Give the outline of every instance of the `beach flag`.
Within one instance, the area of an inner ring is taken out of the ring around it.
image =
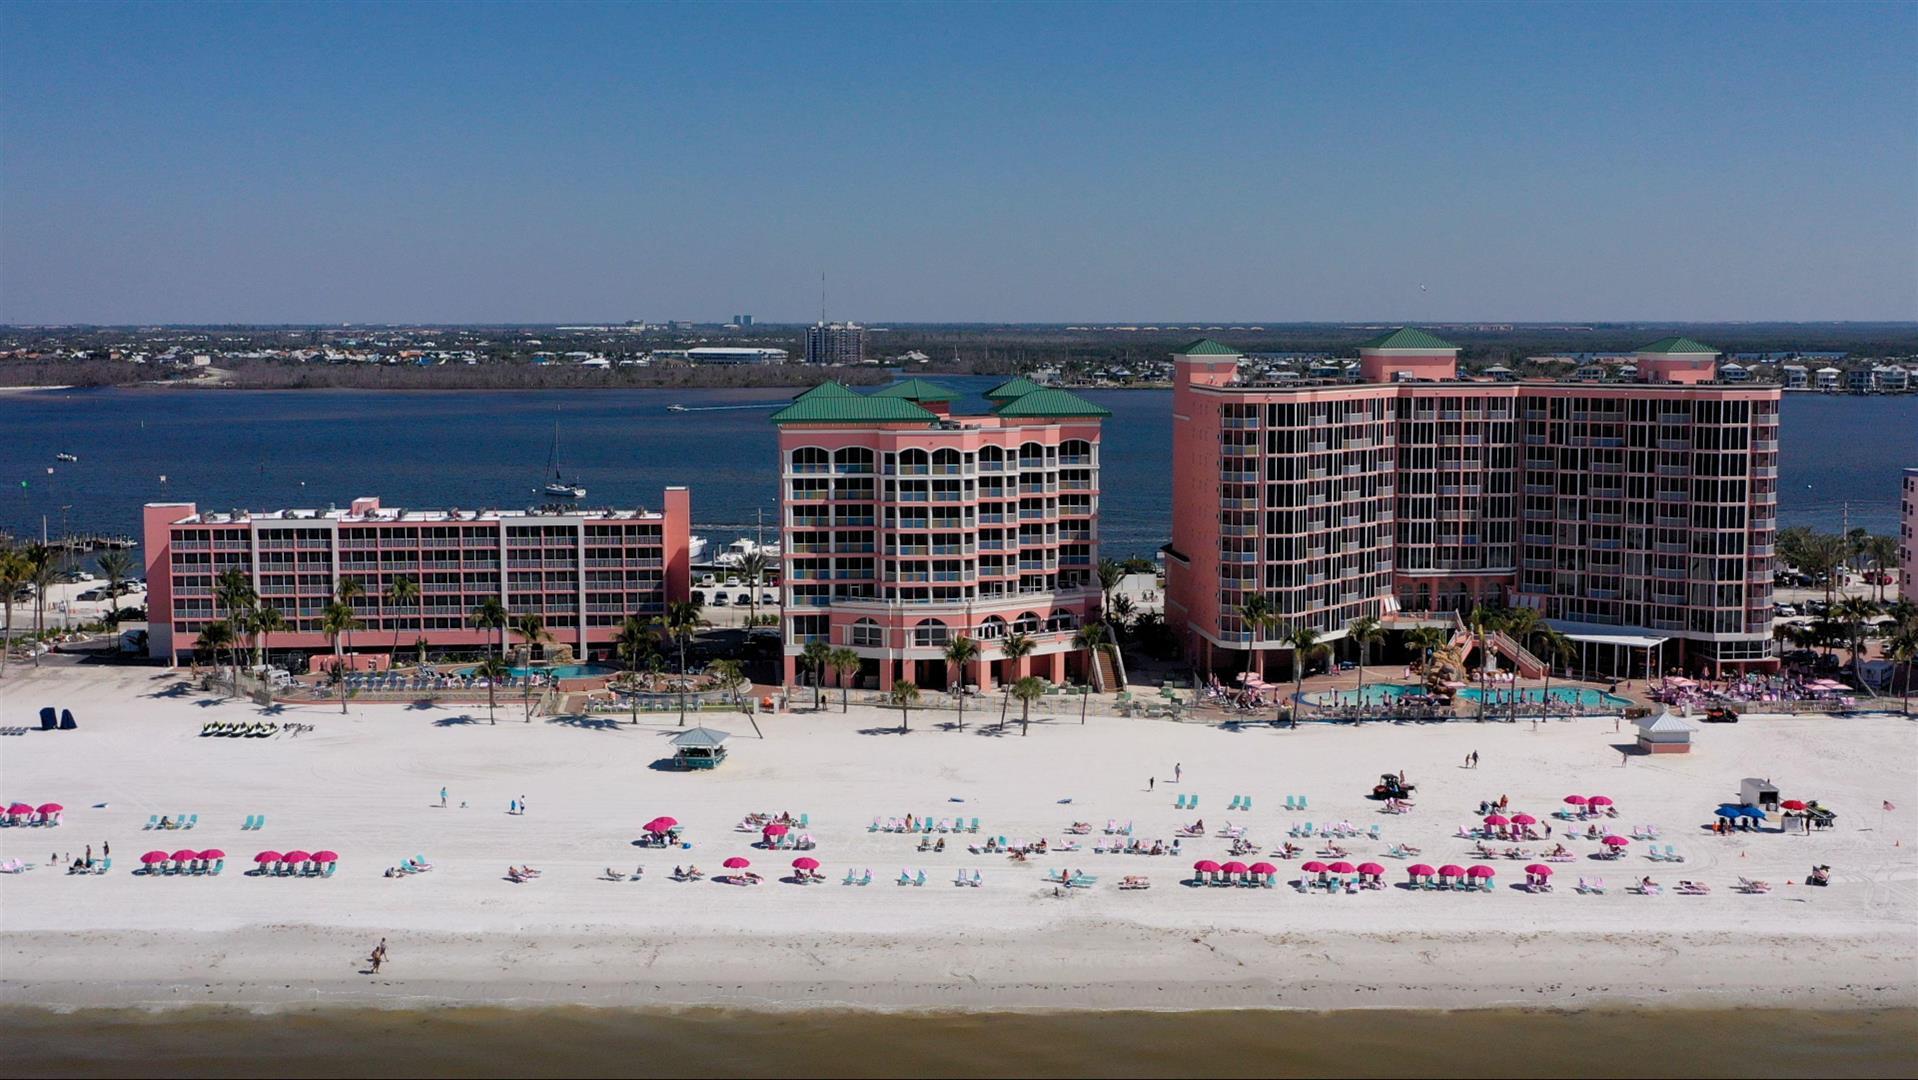
[[[1888,812],[1896,809],[1893,803],[1887,800],[1882,803],[1882,809]]]

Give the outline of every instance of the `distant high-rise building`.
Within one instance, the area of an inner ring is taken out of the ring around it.
[[[864,358],[865,328],[854,323],[820,323],[808,327],[805,357],[807,363],[842,365],[862,363]]]
[[[748,328],[752,327],[754,323],[754,317],[750,314],[738,314],[733,317],[732,323],[742,328]]]

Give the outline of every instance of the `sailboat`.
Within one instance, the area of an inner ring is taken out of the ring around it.
[[[549,497],[569,499],[582,499],[586,494],[586,489],[581,485],[564,481],[560,470],[558,456],[558,443],[559,425],[556,419],[554,426],[554,432],[552,446],[549,456],[549,466],[553,478],[543,485],[542,492]]]

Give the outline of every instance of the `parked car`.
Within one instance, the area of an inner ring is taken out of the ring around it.
[[[1705,722],[1718,723],[1737,723],[1740,715],[1734,710],[1725,706],[1714,706],[1706,711],[1702,718]]]

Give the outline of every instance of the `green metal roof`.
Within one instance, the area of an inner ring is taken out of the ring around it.
[[[793,398],[795,402],[824,397],[835,397],[842,398],[859,396],[856,392],[836,381],[827,381],[816,385]]]
[[[1111,417],[1110,410],[1064,390],[1042,388],[1003,403],[993,410],[996,415],[1003,418],[1080,417]]]
[[[1458,347],[1422,330],[1405,326],[1361,343],[1358,347],[1364,349],[1447,350],[1457,351]]]
[[[1016,377],[987,391],[984,396],[990,401],[1007,401],[1041,389],[1040,385],[1024,377]]]
[[[867,396],[875,398],[891,398],[915,401],[949,402],[954,400],[960,395],[946,387],[918,378],[912,378],[877,391]]]
[[[1237,356],[1242,355],[1239,351],[1207,338],[1197,339],[1174,351],[1174,355],[1203,356]]]
[[[1719,351],[1688,338],[1677,336],[1670,336],[1635,350],[1639,353],[1656,354],[1715,354]]]
[[[829,393],[802,397],[772,415],[771,419],[774,424],[850,422],[868,423],[879,422],[929,422],[936,419],[935,415],[910,401],[896,397],[861,396],[857,394],[839,395]]]

